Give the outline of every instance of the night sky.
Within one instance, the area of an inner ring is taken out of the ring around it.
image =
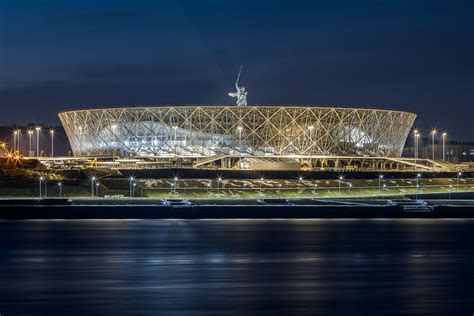
[[[235,100],[226,95],[234,89],[233,84],[240,65],[245,65],[241,82],[248,90],[248,104],[303,104],[369,107],[408,110],[418,114],[417,125],[426,134],[431,127],[448,131],[451,139],[474,140],[474,1],[415,1],[278,1],[243,0],[231,1],[177,1],[62,0],[50,1],[0,0],[0,124],[36,122],[57,123],[57,112],[76,108],[148,104],[234,104]]]

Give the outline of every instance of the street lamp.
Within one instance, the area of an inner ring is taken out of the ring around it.
[[[220,190],[219,192],[220,188],[220,183],[222,180],[221,176],[220,178],[219,176],[218,178],[217,181],[218,179],[217,186],[217,194],[219,194]]]
[[[178,126],[175,125],[173,126],[172,127],[174,131],[174,149],[175,157],[177,157],[177,132]]]
[[[18,132],[19,131],[15,130],[13,132],[13,152],[16,152],[17,148],[17,136]]]
[[[21,150],[20,146],[20,142],[22,134],[21,135],[21,130],[16,131],[18,132],[17,137],[17,151],[19,154]]]
[[[176,175],[173,180],[174,180],[174,192],[177,193],[178,181],[179,179]]]
[[[29,137],[29,148],[28,157],[32,157],[32,138],[33,132],[32,130],[28,130],[27,132]]]
[[[457,174],[457,191],[459,191],[460,181],[460,177],[461,179],[462,174],[463,173],[459,172]]]
[[[239,133],[239,164],[241,164],[242,150],[242,132],[243,128],[242,126],[238,126],[237,129]],[[239,168],[241,168],[241,165],[239,165]]]
[[[134,183],[135,179],[133,176],[129,178],[129,194],[130,198],[133,197],[133,185],[135,182]]]
[[[432,160],[435,160],[435,136],[437,133],[436,129],[431,131],[432,141]]]
[[[384,176],[381,174],[379,176],[379,192],[381,192],[381,183]]]
[[[442,152],[443,150],[442,157],[443,161],[445,161],[445,152],[446,154],[445,146],[447,134],[448,133],[444,132],[442,134]]]
[[[94,186],[96,179],[96,178],[94,175],[91,179],[91,196],[93,199],[94,195]]]
[[[44,181],[44,177],[40,176],[39,181],[39,197],[41,200],[42,196],[42,182]]]
[[[42,127],[37,127],[35,128],[36,132],[36,146],[37,154],[37,158],[39,158],[39,151],[40,153],[39,146],[39,135],[41,128]]]
[[[62,182],[58,182],[59,193],[59,197],[62,197],[62,189],[63,185]]]
[[[77,127],[79,128],[79,156],[82,156],[82,147],[83,135],[83,131],[82,126]]]
[[[312,146],[314,142],[313,139],[313,135],[314,125],[310,125],[308,126],[309,134],[310,143],[308,147],[309,149],[310,147],[309,154],[309,161],[310,167],[312,170],[313,166],[311,158],[311,154],[312,152],[311,150],[311,146]]]
[[[115,154],[116,142],[117,144],[116,139],[116,131],[115,133],[117,126],[118,125],[114,124],[110,127],[112,128],[114,144],[113,145],[113,167],[115,167]]]
[[[50,130],[51,142],[51,157],[54,157],[54,135],[55,131],[52,129]]]
[[[96,195],[98,198],[99,194],[99,188],[100,184],[98,181],[95,186],[96,188]]]
[[[421,176],[421,175],[419,172],[416,176],[416,199],[418,198],[419,188],[419,179]]]
[[[338,181],[338,188],[339,194],[341,191],[341,183],[343,179],[343,176],[339,176]]]
[[[417,168],[418,151],[418,146],[420,134],[418,131],[419,130],[414,130],[415,144],[415,172]]]
[[[21,130],[16,130],[14,131],[14,135],[16,138],[16,146],[14,152],[14,153],[18,153],[20,150],[20,142]]]

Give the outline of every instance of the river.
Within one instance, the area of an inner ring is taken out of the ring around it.
[[[327,220],[275,220],[50,220],[0,221],[0,312],[1,316],[18,315],[246,315],[250,314],[343,315],[473,315],[474,309],[474,220],[419,220],[413,219],[391,220],[357,220],[349,219]]]

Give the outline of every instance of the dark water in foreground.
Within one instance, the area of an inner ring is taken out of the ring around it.
[[[474,311],[474,220],[221,220],[63,221],[0,221],[0,315],[69,315],[73,314],[122,315],[215,315],[276,314],[365,315],[405,314],[428,315],[472,315]]]

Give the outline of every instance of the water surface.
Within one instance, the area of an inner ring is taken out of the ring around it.
[[[474,311],[474,220],[404,220],[136,220],[0,221],[0,315],[106,315],[236,315],[253,314],[386,315],[412,314],[421,315],[472,315]]]

